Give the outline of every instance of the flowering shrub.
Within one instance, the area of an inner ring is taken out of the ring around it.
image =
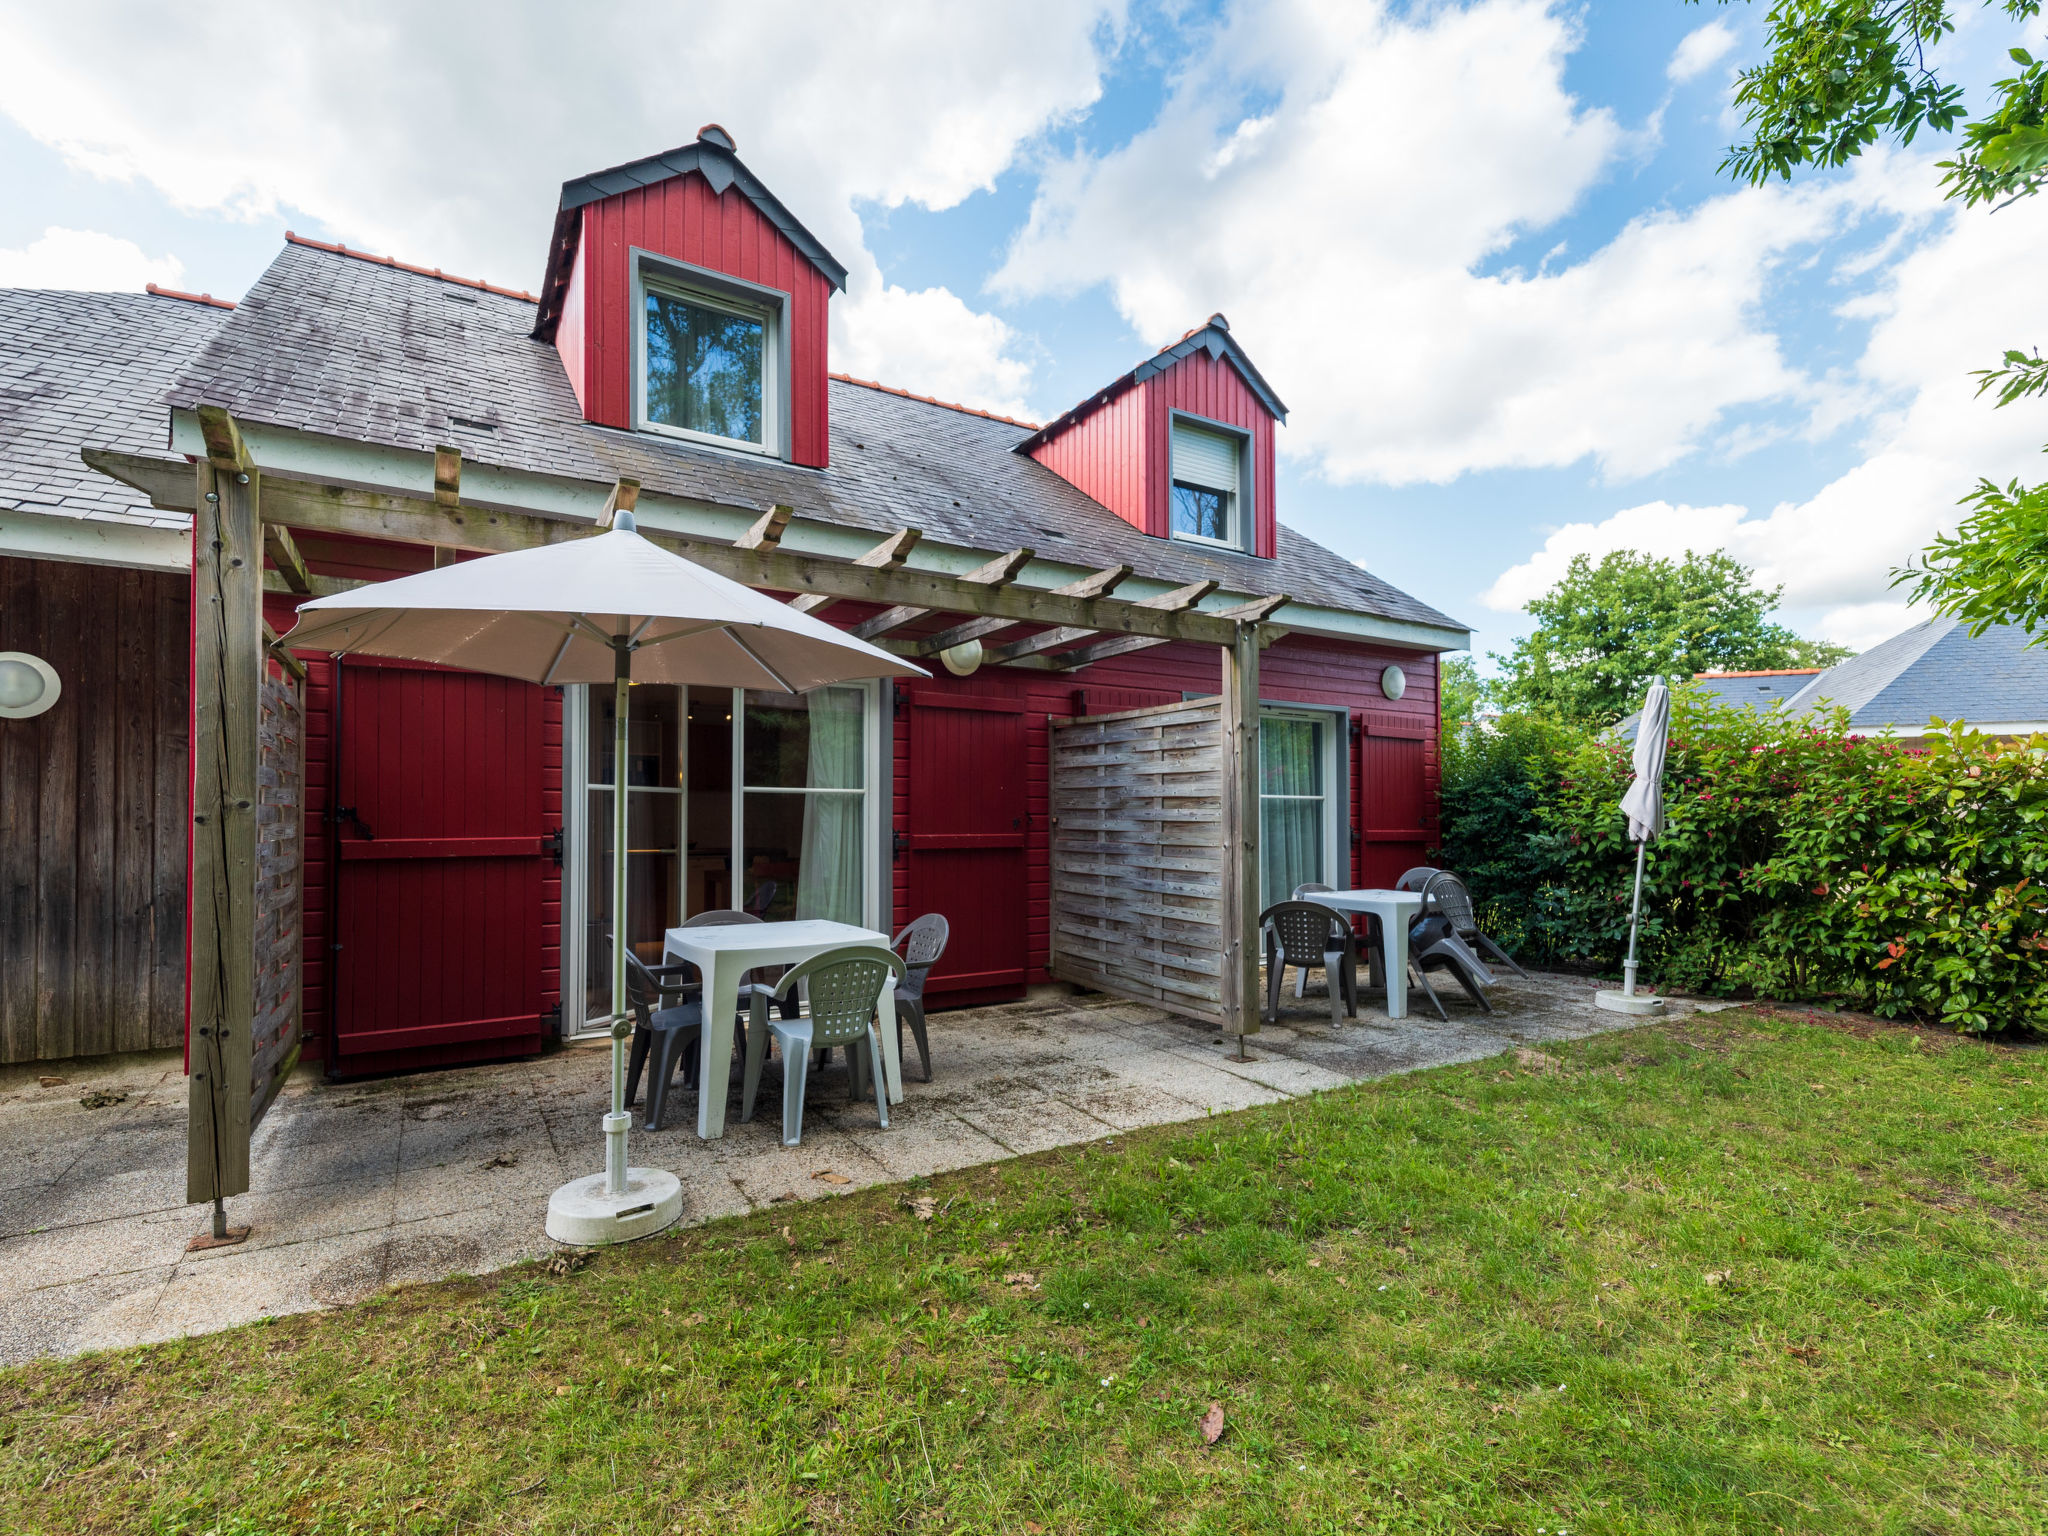
[[[2007,747],[1957,725],[1931,736],[1920,751],[1847,734],[1845,714],[1796,717],[1715,708],[1683,689],[1676,697],[1665,781],[1667,833],[1649,846],[1640,955],[1646,975],[1671,988],[1831,1000],[1886,1016],[1917,1015],[1975,1031],[2018,1025],[2048,1031],[2048,740]],[[1635,848],[1617,804],[1632,775],[1628,746],[1581,735],[1562,741],[1523,732],[1524,756],[1462,744],[1445,753],[1445,863],[1468,870],[1477,896],[1533,957],[1615,971],[1626,951]],[[1509,827],[1502,805],[1519,807],[1519,822]]]

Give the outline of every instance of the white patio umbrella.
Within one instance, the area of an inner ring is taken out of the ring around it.
[[[1632,760],[1634,780],[1619,802],[1637,849],[1629,946],[1621,992],[1595,991],[1595,1004],[1610,1010],[1641,1014],[1662,1013],[1663,999],[1637,992],[1637,941],[1647,842],[1664,831],[1662,780],[1668,744],[1670,694],[1663,682],[1652,682],[1640,713]]]
[[[563,1185],[550,1199],[548,1231],[561,1240],[583,1243],[622,1241],[662,1229],[681,1214],[680,1181],[664,1170],[628,1168],[624,1087],[627,1037],[627,736],[630,682],[764,689],[793,694],[852,679],[928,675],[920,668],[639,537],[631,513],[620,513],[613,531],[586,538],[454,564],[307,602],[287,639],[292,646],[427,661],[544,684],[614,684],[613,816],[612,1109],[604,1116],[605,1172]]]

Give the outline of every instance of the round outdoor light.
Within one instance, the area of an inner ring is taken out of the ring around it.
[[[1405,693],[1407,682],[1404,670],[1397,665],[1388,665],[1383,670],[1380,677],[1380,687],[1383,694],[1388,700],[1400,700]]]
[[[0,651],[0,718],[30,718],[48,711],[58,700],[61,690],[60,678],[54,668],[42,658],[24,652]]]
[[[940,659],[948,671],[956,676],[965,677],[973,674],[982,664],[984,657],[983,647],[979,640],[971,640],[940,652]]]

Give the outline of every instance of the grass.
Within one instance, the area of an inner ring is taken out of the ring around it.
[[[2046,1054],[1903,1030],[1744,1011],[1398,1079],[1228,1117],[720,1223],[604,1255],[566,1275],[534,1268],[390,1293],[368,1304],[185,1342],[0,1372],[0,1526],[19,1532],[1251,1532],[2016,1532],[2048,1529]],[[1213,1403],[1227,1426],[1212,1447],[1198,1428]]]

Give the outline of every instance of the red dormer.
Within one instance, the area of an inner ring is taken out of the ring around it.
[[[738,160],[731,137],[715,124],[701,129],[695,144],[564,184],[533,337],[555,345],[587,421],[820,467],[828,463],[827,342],[829,297],[845,283],[846,270]]]
[[[1016,450],[1034,458],[1147,534],[1272,557],[1276,547],[1274,427],[1286,419],[1286,409],[1230,334],[1227,320],[1220,314],[1019,443]]]

